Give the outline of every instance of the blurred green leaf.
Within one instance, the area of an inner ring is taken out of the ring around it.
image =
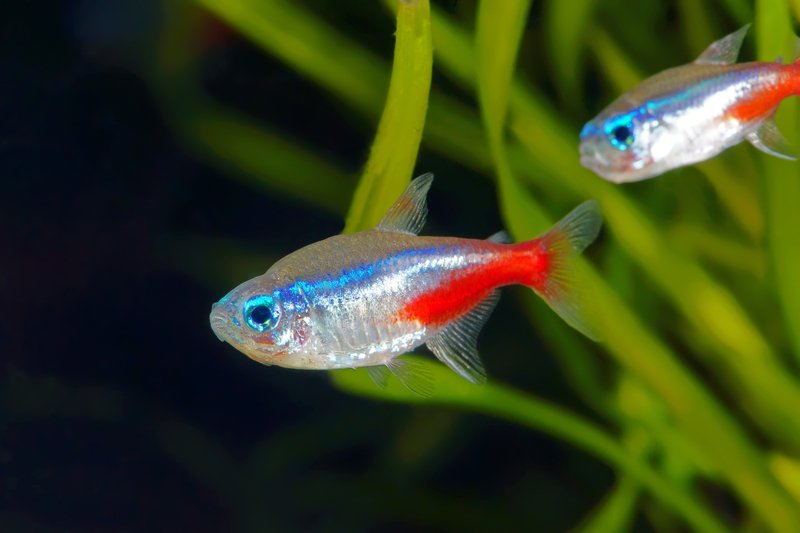
[[[551,60],[551,69],[554,74],[554,81],[558,89],[559,98],[567,107],[574,107],[583,101],[583,86],[585,66],[582,60],[585,44],[593,41],[584,39],[598,0],[573,0],[568,2],[560,1],[546,3],[546,21],[547,39]]]
[[[748,23],[752,22],[753,16],[753,8],[751,3],[746,0],[723,0],[723,2],[726,6],[728,11],[740,27]]]
[[[636,505],[642,489],[639,484],[632,476],[625,474],[618,479],[615,487],[590,515],[583,522],[576,530],[585,533],[621,532],[631,530],[636,512]],[[624,436],[623,440],[630,454],[640,459],[646,458],[651,451],[653,443],[650,436],[640,430],[633,430]]]
[[[281,0],[235,0],[229,3],[225,0],[193,0],[241,31],[255,43],[335,95],[362,116],[371,120],[378,117],[382,109],[389,72],[388,66],[372,53],[363,49],[356,41],[336,30],[311,11],[300,4]],[[431,106],[425,126],[425,142],[432,149],[448,155],[476,169],[487,168],[490,163],[485,141],[476,115],[454,99],[433,90],[430,96]],[[298,36],[312,36],[300,46],[296,46]],[[350,90],[350,84],[359,84],[360,90]]]
[[[715,462],[715,469],[725,475],[743,499],[761,514],[762,519],[772,524],[778,529],[784,528],[798,518],[795,503],[791,501],[769,473],[764,460],[755,444],[751,442],[738,424],[700,383],[678,363],[665,345],[644,328],[623,302],[588,268],[584,277],[593,289],[593,296],[606,307],[597,314],[599,330],[603,331],[609,352],[637,375],[670,406],[672,414],[680,426],[698,447],[708,450],[705,457]]]
[[[255,187],[276,192],[338,214],[344,214],[356,181],[334,165],[318,156],[314,151],[287,137],[251,123],[247,118],[209,106],[202,106],[189,118],[186,126],[195,142],[199,144],[198,152],[230,170],[232,175]]]
[[[597,59],[599,68],[605,75],[607,79],[613,86],[616,92],[624,92],[631,89],[645,77],[633,62],[610,36],[606,30],[597,26],[592,26],[589,31],[589,39],[592,43],[591,49]]]
[[[781,454],[773,454],[770,458],[770,467],[778,479],[783,483],[786,488],[794,497],[798,501],[800,501],[800,460]]]
[[[699,55],[709,44],[717,39],[715,25],[708,11],[708,3],[703,1],[691,0],[677,0],[677,6],[680,13],[682,30],[689,45],[690,52],[693,57]]]
[[[428,0],[403,0],[398,3],[395,55],[388,95],[383,113],[364,173],[356,190],[347,219],[345,232],[353,232],[370,228],[376,225],[392,204],[402,193],[413,174],[426,117],[432,70],[433,53],[431,39],[430,14]]]
[[[484,0],[480,2],[476,25],[475,47],[476,51],[478,92],[483,116],[490,138],[490,143],[499,147],[502,142],[502,134],[508,106],[508,99],[511,81],[514,73],[519,44],[531,4],[531,0],[508,0],[504,2],[494,2]],[[498,32],[498,28],[503,28],[503,32]]]
[[[435,379],[435,394],[429,398],[416,395],[407,389],[395,379],[390,379],[385,389],[378,388],[369,378],[363,369],[353,370],[349,369],[331,372],[332,378],[337,386],[351,393],[371,398],[412,404],[449,405],[505,419],[531,427],[564,440],[606,461],[632,476],[655,496],[681,514],[687,522],[702,531],[725,531],[725,527],[701,506],[681,492],[677,491],[648,466],[619,445],[616,441],[594,425],[561,408],[529,395],[490,382],[484,385],[471,384],[442,365],[427,359],[414,356],[404,356],[412,357],[427,368]]]
[[[676,242],[681,243],[682,247],[690,251],[693,255],[724,266],[729,269],[746,272],[755,277],[762,277],[766,268],[766,260],[762,249],[738,241],[698,225],[686,222],[688,223],[676,223],[669,231],[670,237]]]
[[[328,88],[335,95],[366,114],[371,114],[382,105],[386,80],[385,67],[380,59],[353,42],[346,36],[317,17],[309,16],[307,11],[297,3],[285,0],[194,0],[259,44],[309,77]],[[348,68],[342,68],[342,62],[346,63]]]
[[[584,523],[575,530],[584,533],[599,533],[629,531],[634,518],[639,491],[638,483],[626,476],[619,480],[613,490]]]
[[[535,216],[524,203],[520,202],[523,193],[509,163],[504,144],[505,121],[508,109],[508,99],[520,40],[531,2],[527,0],[509,0],[505,2],[494,2],[483,0],[479,5],[476,32],[477,87],[482,114],[487,131],[490,149],[498,176],[498,186],[502,211],[505,223],[517,239],[533,238],[535,227]],[[505,28],[502,33],[497,33],[497,28]]]
[[[784,314],[784,321],[792,343],[796,370],[800,369],[800,274],[800,238],[797,233],[800,226],[800,174],[797,164],[762,155],[761,160],[764,172],[763,185],[765,189],[768,237],[768,245],[775,282],[775,290]],[[772,61],[778,56],[793,58],[798,53],[796,36],[793,31],[789,6],[784,0],[758,0],[756,4],[756,25],[759,60]],[[778,117],[780,130],[793,146],[798,146],[798,107],[795,98],[782,103]]]

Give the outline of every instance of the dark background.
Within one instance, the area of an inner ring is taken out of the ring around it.
[[[262,367],[217,341],[207,324],[210,305],[237,283],[265,271],[273,259],[341,230],[341,217],[234,181],[182,142],[170,118],[170,101],[146,64],[165,24],[157,2],[50,1],[7,5],[0,20],[0,289],[3,298],[0,325],[0,529],[7,531],[255,530],[300,528],[356,530],[532,528],[552,531],[576,525],[602,497],[613,480],[609,468],[543,435],[500,421],[441,408],[412,408],[350,397],[332,387],[327,374]],[[208,20],[208,33],[195,42],[201,87],[205,95],[289,132],[341,164],[355,183],[376,126],[351,116],[331,98],[215,21]],[[509,290],[479,341],[491,375],[585,413],[563,382],[557,364],[540,345],[517,304],[520,292]],[[426,233],[484,237],[501,226],[494,203],[476,201],[494,195],[493,185],[423,151],[417,170],[437,172]],[[388,59],[393,45],[393,22],[381,6],[365,7],[362,20],[339,20],[341,24],[369,28],[361,38]]]

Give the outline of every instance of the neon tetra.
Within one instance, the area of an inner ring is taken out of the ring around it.
[[[749,26],[745,27],[711,44],[694,63],[667,70],[647,79],[612,103],[584,127],[581,133],[580,154],[582,164],[607,180],[617,183],[636,181],[650,178],[675,168],[706,160],[745,140],[764,152],[786,159],[796,158],[775,125],[774,114],[779,103],[788,96],[800,94],[800,62],[789,64],[758,62],[735,64],[741,44]]]
[[[305,247],[278,261],[264,274],[241,284],[211,307],[210,325],[218,337],[260,363],[300,369],[328,369],[369,367],[371,377],[379,384],[385,384],[387,368],[413,391],[427,395],[431,384],[418,366],[397,357],[425,343],[438,358],[469,381],[482,382],[487,378],[476,348],[476,337],[498,300],[498,287],[520,283],[532,288],[573,327],[590,335],[570,288],[569,257],[583,250],[597,235],[602,221],[595,201],[584,202],[540,238],[518,244],[507,244],[504,232],[485,240],[417,236],[426,218],[426,196],[434,175],[426,174],[413,181],[376,228],[358,233],[335,236]]]

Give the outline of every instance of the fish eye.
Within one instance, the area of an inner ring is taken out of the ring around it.
[[[611,124],[609,128],[606,129],[611,144],[618,150],[627,150],[634,143],[633,125],[628,121],[623,122],[615,121],[617,124]]]
[[[245,302],[243,312],[245,320],[249,327],[259,332],[263,332],[275,328],[280,318],[280,308],[271,296],[265,295],[260,295],[251,298]]]
[[[619,143],[623,143],[627,144],[629,139],[631,138],[631,133],[630,129],[626,126],[619,126],[614,129],[612,133],[614,137]]]

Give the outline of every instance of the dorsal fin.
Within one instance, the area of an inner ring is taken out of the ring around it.
[[[697,64],[709,64],[728,65],[736,62],[742,43],[747,32],[751,24],[747,24],[738,30],[714,42],[706,48],[702,54],[693,62]]]
[[[489,236],[486,240],[496,243],[501,244],[509,244],[513,242],[510,236],[505,230],[501,230]]]
[[[425,224],[427,213],[427,206],[426,197],[434,177],[433,173],[427,173],[413,179],[404,192],[387,212],[376,229],[384,231],[401,232],[417,235]]]
[[[495,290],[485,299],[469,312],[445,327],[435,335],[428,339],[426,343],[430,350],[444,363],[463,377],[473,383],[482,383],[486,381],[486,375],[484,367],[477,350],[477,337],[481,329],[499,300],[499,291]]]

